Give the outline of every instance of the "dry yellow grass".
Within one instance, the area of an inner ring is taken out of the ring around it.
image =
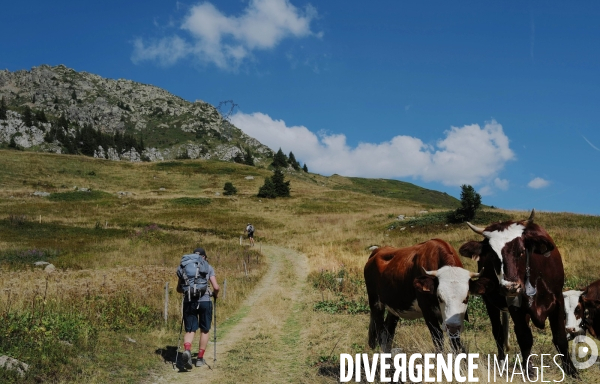
[[[255,198],[255,193],[270,171],[228,163],[189,161],[184,165],[119,163],[80,157],[0,151],[0,175],[3,187],[0,193],[0,220],[6,220],[10,214],[26,215],[30,227],[57,231],[57,236],[33,236],[19,229],[3,227],[7,236],[0,236],[0,252],[37,247],[63,250],[56,262],[60,269],[50,280],[50,294],[74,291],[68,295],[85,295],[81,282],[91,280],[96,287],[101,287],[107,275],[106,289],[128,285],[129,272],[140,267],[155,280],[147,288],[147,293],[135,298],[161,310],[164,281],[174,284],[173,272],[180,256],[197,245],[206,245],[210,256],[212,247],[222,253],[222,263],[216,266],[220,280],[228,278],[231,301],[222,313],[224,317],[234,313],[265,269],[251,265],[252,280],[245,280],[238,239],[248,221],[255,224],[257,241],[292,248],[307,255],[309,281],[322,271],[336,273],[342,270],[359,280],[371,245],[409,246],[436,237],[446,240],[456,248],[477,236],[464,225],[387,230],[396,215],[416,216],[423,206],[410,202],[332,189],[348,180],[335,176],[330,178],[299,173],[285,175],[291,180],[292,198],[272,200]],[[336,292],[311,289],[306,294],[306,316],[301,328],[307,351],[299,363],[314,380],[333,380],[317,373],[336,362],[329,357],[345,353],[371,352],[365,347],[368,322],[368,315],[330,314],[311,310],[315,303],[336,298]],[[578,215],[538,212],[537,219],[555,239],[563,255],[568,282],[572,285],[584,284],[600,277],[599,222],[597,218]],[[408,350],[429,350],[433,348],[424,324],[415,323],[400,326],[394,343]],[[31,196],[32,191],[65,192],[74,186],[90,188],[112,194],[96,201],[55,201]],[[45,277],[42,272],[28,273],[5,269],[0,272],[3,289],[0,304],[7,303],[7,292],[25,291],[35,279]],[[493,339],[486,319],[477,318],[484,325],[466,335],[470,348],[482,353],[494,353]],[[552,351],[549,331],[535,331],[537,351]],[[176,205],[173,200],[181,197],[210,198],[209,205]],[[215,196],[228,180],[239,190],[236,197]],[[344,290],[346,298],[365,301],[364,286]],[[11,297],[13,308],[26,308],[30,299],[24,294]],[[163,228],[160,235],[142,233],[152,222]],[[529,212],[503,211],[515,219],[526,218]],[[172,317],[178,314],[177,301],[172,299],[170,309]],[[466,268],[474,270],[473,262],[463,259]],[[119,191],[132,192],[129,196],[117,197]],[[113,231],[110,236],[101,236],[102,231]],[[150,338],[163,339],[154,332]],[[225,262],[226,255],[237,258]],[[79,230],[69,235],[66,229]],[[236,300],[232,293],[241,292]]]

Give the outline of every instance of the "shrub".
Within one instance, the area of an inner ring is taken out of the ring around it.
[[[224,195],[233,195],[237,194],[237,190],[231,182],[226,182],[224,186]]]

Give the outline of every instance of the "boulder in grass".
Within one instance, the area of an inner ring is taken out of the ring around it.
[[[49,265],[51,263],[44,261],[38,261],[33,263],[35,265],[33,266],[41,267]]]
[[[56,268],[53,264],[49,264],[44,268],[45,272],[50,273],[54,272],[56,269]]]
[[[19,376],[23,377],[28,370],[29,369],[29,365],[16,359],[10,357],[5,355],[0,356],[0,366],[6,370],[16,371]]]

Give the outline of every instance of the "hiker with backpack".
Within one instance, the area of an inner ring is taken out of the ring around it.
[[[210,299],[211,295],[214,299],[215,303],[218,296],[219,288],[213,267],[208,264],[206,252],[203,248],[196,248],[193,253],[182,257],[181,263],[177,271],[178,280],[177,292],[183,293],[183,323],[185,327],[184,344],[184,351],[182,355],[183,367],[189,370],[193,368],[192,361],[191,348],[196,331],[200,329],[199,349],[195,366],[200,367],[205,366],[204,353],[209,340],[209,334],[213,312],[213,304]],[[209,280],[212,287],[212,293],[208,286]]]
[[[244,232],[248,234],[248,237],[250,241],[251,246],[254,246],[254,228],[252,224],[250,223],[248,223],[246,228]]]

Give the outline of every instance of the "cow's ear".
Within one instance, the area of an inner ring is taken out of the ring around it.
[[[540,235],[534,234],[528,234],[525,238],[525,246],[529,249],[533,248],[535,253],[545,255],[554,250],[555,246],[547,236]]]
[[[459,250],[460,255],[471,258],[476,261],[478,261],[482,251],[482,242],[474,241],[469,241],[461,246]]]
[[[471,294],[478,295],[483,295],[490,287],[491,283],[490,279],[483,277],[476,280],[470,279],[469,282],[469,290]]]
[[[413,283],[414,286],[417,291],[423,293],[429,293],[433,294],[435,290],[435,280],[438,279],[434,276],[426,275],[416,277]]]

